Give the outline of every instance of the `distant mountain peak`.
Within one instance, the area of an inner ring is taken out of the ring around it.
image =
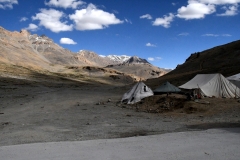
[[[125,60],[124,64],[132,64],[136,63],[141,64],[151,64],[145,59],[143,59],[136,56],[134,56],[130,57],[126,62]]]

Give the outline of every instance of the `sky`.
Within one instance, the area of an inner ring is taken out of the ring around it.
[[[182,64],[192,53],[199,52],[240,39],[240,0],[169,0],[165,1],[161,0],[96,0],[0,0],[0,26],[10,31],[19,31],[23,29],[27,30],[32,34],[45,35],[61,46],[75,53],[81,50],[85,50],[92,51],[102,56],[113,55],[120,55],[137,56],[145,59],[154,65],[163,68],[174,69],[178,64]]]

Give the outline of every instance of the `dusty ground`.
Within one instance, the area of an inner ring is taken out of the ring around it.
[[[126,137],[149,135],[159,134],[163,133],[212,128],[231,127],[240,127],[240,103],[235,99],[221,99],[207,98],[203,100],[210,102],[210,104],[203,104],[190,101],[185,101],[185,97],[175,95],[171,95],[170,101],[174,101],[173,108],[164,109],[163,102],[166,102],[166,95],[155,96],[135,105],[123,105],[118,103],[121,99],[122,95],[129,89],[129,86],[121,87],[101,85],[83,85],[78,82],[64,83],[59,82],[55,83],[46,82],[42,83],[19,80],[0,78],[0,146],[40,142],[73,141],[77,141],[95,139],[104,139]]]

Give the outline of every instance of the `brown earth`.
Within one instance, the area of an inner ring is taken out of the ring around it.
[[[66,79],[51,79],[43,81],[35,81],[24,79],[7,78],[1,77],[0,82],[0,146],[39,142],[72,141],[129,137],[134,136],[140,136],[192,130],[227,127],[240,127],[240,103],[235,99],[225,99],[207,98],[203,100],[210,102],[210,104],[198,103],[191,101],[187,101],[183,95],[160,95],[147,98],[141,102],[134,105],[125,105],[119,103],[122,96],[131,86],[118,85],[112,86],[99,83],[94,84]],[[168,108],[164,103],[173,101],[172,105]],[[161,110],[158,112],[153,112],[157,109]],[[37,77],[41,80],[41,75]]]

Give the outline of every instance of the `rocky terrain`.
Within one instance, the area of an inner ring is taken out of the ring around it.
[[[96,73],[96,76],[102,75],[104,79],[109,73],[107,69],[103,69],[104,71],[102,73],[99,69],[108,66],[113,65],[118,65],[122,67],[111,67],[110,66],[111,70],[117,70],[110,73],[116,73],[122,72],[123,77],[126,73],[134,79],[142,79],[155,78],[165,74],[167,71],[154,66],[147,62],[145,62],[149,64],[145,66],[145,63],[138,63],[138,67],[127,67],[133,63],[135,66],[135,61],[131,62],[130,60],[135,57],[123,56],[117,56],[112,55],[104,57],[100,56],[94,52],[91,51],[81,50],[79,52],[75,53],[63,48],[57,44],[51,39],[45,35],[40,35],[32,34],[25,30],[11,32],[4,29],[5,28],[0,27],[0,62],[1,62],[7,65],[13,65],[23,67],[34,70],[40,70],[44,73],[47,71],[54,73],[68,73],[75,74],[76,70],[72,71],[71,67],[79,67],[88,66],[91,68],[96,67],[95,72],[90,73],[93,75]],[[142,72],[142,70],[152,70],[149,72]],[[98,74],[98,69],[100,71]],[[156,72],[157,74],[152,73]]]

